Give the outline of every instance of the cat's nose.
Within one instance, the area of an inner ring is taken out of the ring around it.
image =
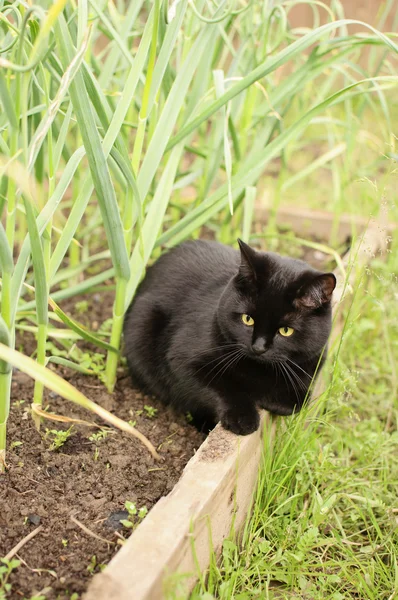
[[[253,352],[257,355],[259,355],[263,354],[266,350],[266,342],[264,338],[261,337],[256,339],[254,343],[252,344],[252,348]]]

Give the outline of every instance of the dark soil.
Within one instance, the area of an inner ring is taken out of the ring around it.
[[[181,418],[160,407],[153,399],[144,396],[132,389],[128,378],[119,379],[114,395],[108,394],[98,380],[76,375],[70,381],[92,399],[126,420],[133,419],[137,421],[137,428],[149,438],[158,449],[165,462],[157,463],[140,442],[112,429],[106,438],[96,442],[89,439],[98,429],[75,425],[74,433],[58,451],[50,451],[51,440],[45,436],[45,429],[60,429],[60,424],[47,421],[39,435],[28,412],[33,390],[32,382],[23,373],[16,373],[13,384],[13,401],[8,432],[7,474],[0,476],[0,556],[4,556],[21,540],[40,524],[43,529],[16,554],[23,564],[9,577],[12,588],[9,598],[28,598],[48,588],[45,598],[69,598],[72,593],[81,593],[94,573],[109,561],[129,532],[119,521],[128,515],[114,514],[123,511],[126,500],[135,502],[138,507],[152,507],[160,497],[169,493],[179,477],[186,463],[202,442],[203,436]],[[92,421],[92,416],[61,399],[50,392],[47,396],[51,411]],[[94,534],[110,541],[101,541],[82,530],[71,518],[74,517]],[[145,404],[159,409],[155,417],[149,418],[144,408]],[[138,417],[136,411],[144,411]]]
[[[38,594],[47,599],[80,598],[92,576],[108,562],[132,531],[119,522],[126,518],[125,501],[134,502],[138,509],[144,506],[149,509],[163,496],[169,493],[179,478],[185,465],[205,438],[181,416],[174,414],[156,401],[132,389],[129,375],[121,368],[114,395],[109,394],[97,378],[79,374],[72,370],[51,366],[61,375],[92,400],[123,419],[136,421],[136,426],[156,447],[163,460],[157,463],[140,442],[119,431],[107,428],[108,434],[101,440],[88,439],[102,429],[74,424],[71,437],[57,450],[50,450],[53,436],[46,436],[46,430],[66,429],[71,425],[46,420],[38,434],[30,415],[30,406],[33,396],[33,382],[29,377],[18,371],[14,373],[10,416],[8,426],[7,473],[0,475],[0,557],[4,557],[26,536],[40,526],[41,530],[16,553],[21,564],[8,578],[12,588],[6,597],[12,599],[29,599]],[[95,330],[111,313],[112,294],[106,292],[85,298],[89,302],[85,314],[76,314],[76,302],[82,298],[61,302],[61,308]],[[46,391],[44,405],[48,405],[50,412],[105,425],[90,413],[64,400],[52,392]],[[16,342],[29,355],[35,350],[35,342],[32,335],[25,333]],[[156,415],[150,416],[145,406],[157,409]],[[79,342],[79,347],[85,349],[85,344]],[[0,574],[0,599],[2,594]]]

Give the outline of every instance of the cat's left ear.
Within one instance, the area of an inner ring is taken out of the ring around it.
[[[239,270],[239,275],[245,280],[251,283],[255,284],[257,280],[257,276],[255,266],[255,250],[253,249],[247,244],[238,238],[238,243],[240,248],[241,258],[241,262]]]
[[[294,304],[299,308],[303,308],[316,309],[330,302],[334,290],[336,285],[336,279],[333,273],[327,273],[325,274],[317,275],[310,281],[306,283],[298,290],[296,299],[295,299]]]

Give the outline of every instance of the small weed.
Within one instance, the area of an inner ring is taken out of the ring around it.
[[[156,415],[158,411],[159,410],[149,405],[145,405],[144,408],[145,411],[147,416],[150,418],[154,418]]]
[[[144,506],[139,509],[138,514],[139,519],[141,520],[147,515],[148,511],[147,507],[145,506]]]
[[[77,352],[74,354],[73,359],[79,362],[80,366],[91,371],[102,381],[104,376],[105,368],[105,355],[98,352],[90,353],[86,352],[82,352],[76,348]]]
[[[78,347],[74,341],[61,339],[63,340],[57,340],[58,345],[51,341],[47,341],[46,346],[46,351],[49,355],[60,358],[63,358],[77,364],[80,368],[88,370],[95,374],[100,380],[103,375],[105,368],[105,356],[99,352],[90,353],[82,350]],[[62,348],[58,347],[62,344]]]
[[[97,558],[94,553],[90,560],[90,564],[88,565],[87,570],[90,574],[91,576],[94,572],[95,568],[97,565]]]
[[[90,562],[88,566],[87,567],[87,571],[91,574],[93,574],[97,564],[96,556],[94,555],[93,555],[90,560]]]
[[[131,409],[130,414],[135,416],[138,417],[145,414],[145,416],[151,419],[155,418],[157,414],[158,410],[158,409],[150,405],[144,405],[143,409],[132,411]],[[130,420],[129,423],[130,425],[135,426],[137,421],[135,420]]]
[[[108,430],[103,429],[96,433],[92,434],[89,438],[90,441],[96,444],[98,444],[108,436],[109,432]],[[94,462],[97,462],[100,454],[98,446],[95,447],[93,458]]]
[[[186,420],[188,423],[192,423],[193,422],[193,418],[190,412],[187,412],[186,415]]]
[[[0,558],[0,600],[5,600],[8,594],[11,590],[11,586],[8,582],[9,577],[13,570],[17,569],[21,564],[19,560],[13,559],[9,560],[5,558]]]
[[[90,437],[89,435],[89,440],[93,442],[97,443],[107,438],[109,431],[103,429],[98,432],[99,433],[93,433]]]
[[[59,346],[52,341],[51,340],[47,340],[46,345],[46,353],[49,355],[65,358],[68,358],[69,354],[69,348],[64,348],[60,349]]]
[[[96,555],[93,555],[90,560],[90,562],[88,566],[87,567],[87,571],[92,575],[97,571],[102,571],[106,566],[105,564],[99,563],[98,564]]]
[[[46,429],[45,437],[52,440],[50,447],[49,446],[50,451],[55,451],[60,449],[73,434],[73,424],[69,429],[65,430],[52,430]]]
[[[22,446],[23,444],[23,442],[19,441],[12,441],[10,445],[10,449],[16,448]]]
[[[134,529],[144,518],[148,514],[148,509],[144,506],[138,509],[134,503],[129,501],[125,501],[125,507],[129,514],[129,518],[120,521],[124,526],[130,529]]]
[[[25,400],[17,400],[13,402],[13,406],[17,407],[22,406],[25,402]]]
[[[69,543],[67,539],[62,539],[61,542],[63,547],[65,548],[68,546],[68,542]]]
[[[75,303],[75,307],[76,311],[80,314],[83,314],[88,312],[89,305],[87,300],[83,300]]]
[[[136,427],[137,421],[135,420],[129,420],[128,423],[130,426],[135,427]]]
[[[102,333],[108,333],[110,332],[112,328],[113,320],[114,319],[110,318],[104,321],[99,328],[99,332]]]

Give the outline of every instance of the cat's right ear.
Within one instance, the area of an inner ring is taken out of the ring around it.
[[[241,258],[241,263],[239,269],[239,275],[241,279],[251,284],[256,284],[257,280],[257,276],[255,266],[255,258],[256,254],[254,249],[253,249],[239,238],[237,239],[240,248]]]
[[[332,273],[325,273],[313,277],[298,290],[296,298],[294,302],[295,306],[302,308],[316,309],[330,302],[332,298],[332,295],[336,285],[336,276]]]

